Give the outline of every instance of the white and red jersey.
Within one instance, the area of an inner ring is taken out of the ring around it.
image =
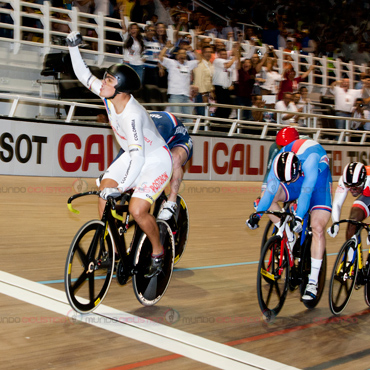
[[[333,223],[340,220],[341,209],[343,205],[349,191],[349,188],[345,186],[343,180],[343,176],[341,176],[338,182],[338,185],[335,194],[332,210],[332,215],[331,215]],[[367,174],[366,182],[362,191],[361,195],[365,197],[370,197],[370,166],[365,166]],[[361,204],[362,202],[356,200],[353,204],[363,209],[367,217],[369,216],[367,210],[368,206],[362,207]]]

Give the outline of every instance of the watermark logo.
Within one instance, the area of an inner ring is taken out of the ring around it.
[[[165,321],[171,325],[172,325],[179,321],[180,320],[180,316],[179,312],[171,308],[167,310],[164,315]]]
[[[76,179],[73,183],[73,188],[76,193],[80,193],[88,191],[88,183],[84,180],[80,178],[78,179]]]

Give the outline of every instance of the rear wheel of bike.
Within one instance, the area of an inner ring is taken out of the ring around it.
[[[286,247],[281,253],[282,243],[281,237],[276,236],[272,236],[266,243],[264,247],[260,258],[257,275],[257,291],[259,304],[262,312],[268,321],[272,320],[280,311],[285,301],[288,289],[289,271],[289,259]]]
[[[301,271],[301,275],[302,281],[300,285],[300,289],[301,297],[303,296],[307,285],[309,280],[309,276],[311,272],[311,248],[312,236],[306,236],[305,245],[302,249],[303,251],[303,255]],[[327,261],[326,251],[325,249],[318,279],[318,288],[317,292],[316,299],[308,300],[304,300],[303,303],[308,309],[312,309],[317,306],[322,296],[324,289],[326,281]]]
[[[369,253],[367,258],[366,265],[364,271],[366,284],[365,282],[364,293],[364,295],[365,301],[368,306],[370,306],[370,280],[369,282],[370,276],[370,253]]]
[[[185,201],[181,195],[177,195],[177,208],[178,212],[176,213],[177,217],[177,230],[174,230],[175,255],[174,262],[175,266],[179,262],[185,250],[188,238],[189,232],[189,215],[187,206]]]
[[[148,267],[150,266],[151,261],[152,247],[148,237],[144,233],[139,242],[134,257],[134,268],[135,272],[132,281],[135,294],[140,303],[146,306],[150,306],[155,304],[162,298],[166,291],[172,275],[174,262],[174,240],[171,228],[164,220],[157,220],[157,224],[160,232],[160,239],[165,251],[164,262],[163,267],[159,274],[156,275],[151,278],[147,278],[144,276]]]
[[[348,303],[354,288],[358,270],[358,261],[357,250],[354,249],[356,244],[353,239],[349,239],[344,243],[339,252],[334,265],[330,281],[329,296],[329,303],[331,312],[336,315],[340,314],[345,308]]]
[[[114,270],[114,254],[112,238],[106,226],[102,221],[96,220],[92,220],[83,225],[74,238],[71,244],[67,257],[65,268],[65,287],[67,298],[73,309],[81,313],[91,312],[102,302],[109,288]]]

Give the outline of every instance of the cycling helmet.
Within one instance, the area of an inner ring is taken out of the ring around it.
[[[354,162],[347,164],[343,172],[343,181],[346,187],[358,187],[363,186],[366,180],[367,174],[365,167],[362,163],[357,162]]]
[[[282,182],[293,182],[297,180],[301,173],[301,166],[300,162],[298,158],[294,152],[281,152],[276,158],[274,162],[274,172],[277,178]]]
[[[141,85],[140,77],[135,70],[126,64],[114,64],[108,68],[104,77],[105,78],[107,73],[117,79],[117,84],[114,86],[116,90],[115,94],[109,99],[114,98],[119,92],[130,93],[139,89],[140,89]]]
[[[297,130],[293,127],[285,127],[279,131],[276,137],[276,144],[282,147],[287,145],[296,140],[299,139],[299,134]]]

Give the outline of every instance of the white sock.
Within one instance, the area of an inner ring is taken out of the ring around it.
[[[313,284],[317,284],[318,280],[318,278],[322,262],[322,258],[321,260],[317,259],[311,257],[311,272],[309,278],[309,283]]]

